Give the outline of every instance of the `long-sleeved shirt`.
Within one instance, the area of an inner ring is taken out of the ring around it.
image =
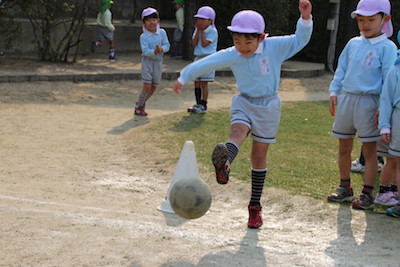
[[[194,55],[197,56],[203,56],[211,54],[216,52],[217,50],[218,37],[218,33],[217,29],[210,25],[204,30],[204,34],[207,41],[211,41],[209,42],[211,43],[204,47],[202,45],[201,37],[199,36],[197,45],[195,46],[194,51]],[[197,28],[196,28],[193,34],[193,38],[195,36],[197,32]]]
[[[381,133],[390,133],[391,126],[391,119],[392,113],[394,108],[400,108],[400,62],[396,62],[396,64],[392,66],[388,73],[384,83],[380,97],[380,102],[379,125],[380,130],[381,128]]]
[[[110,31],[114,31],[115,29],[114,25],[112,23],[112,14],[110,10],[108,9],[104,12],[105,13],[99,12],[97,18],[97,23],[99,26],[108,28]]]
[[[176,20],[177,22],[177,26],[180,31],[183,32],[184,28],[184,8],[182,7],[178,9],[175,13]]]
[[[170,48],[170,44],[165,30],[160,28],[154,33],[152,33],[148,31],[147,30],[140,35],[140,43],[142,52],[142,56],[148,57],[154,60],[162,60],[163,56],[164,53],[168,52]],[[156,49],[156,45],[158,45],[162,47],[163,51],[162,53],[154,54],[154,50]]]
[[[385,33],[377,37],[368,39],[363,36],[355,37],[348,42],[340,55],[337,68],[333,80],[330,85],[329,91],[331,96],[335,96],[339,93],[343,91],[350,93],[379,95],[381,93],[384,80],[389,70],[393,65],[396,58],[396,53],[397,49],[395,44],[385,36]]]
[[[193,62],[181,71],[181,76],[177,79],[182,85],[186,82],[191,81],[200,76],[211,71],[230,67],[237,81],[236,87],[240,93],[252,97],[260,97],[277,93],[280,80],[281,65],[287,59],[293,56],[303,48],[309,42],[312,32],[312,20],[304,20],[300,18],[297,25],[295,34],[283,36],[265,38],[258,46],[257,50],[248,58],[241,56],[234,46],[226,49],[221,50],[200,60]]]

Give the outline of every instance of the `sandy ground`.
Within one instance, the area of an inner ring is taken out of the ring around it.
[[[400,252],[398,229],[399,221],[383,215],[354,210],[347,205],[333,204],[304,197],[290,196],[285,192],[266,187],[262,202],[263,206],[264,225],[258,230],[247,229],[247,205],[250,189],[249,185],[233,180],[224,187],[213,181],[213,173],[200,173],[201,177],[208,182],[213,194],[213,201],[209,213],[198,219],[188,220],[157,210],[166,194],[176,167],[162,161],[165,155],[156,144],[146,142],[145,128],[152,124],[155,118],[186,108],[194,103],[192,85],[187,85],[181,95],[174,94],[172,81],[163,81],[157,93],[147,102],[149,117],[133,117],[133,105],[141,88],[141,83],[133,81],[98,83],[46,82],[31,83],[0,84],[0,266],[237,266],[399,266]],[[328,74],[322,77],[303,79],[283,79],[279,93],[284,101],[327,99],[327,89],[332,76]],[[211,113],[214,107],[228,106],[235,91],[233,78],[219,78],[212,86],[209,104]]]

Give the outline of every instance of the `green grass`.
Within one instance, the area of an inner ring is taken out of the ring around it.
[[[267,158],[268,172],[265,186],[282,189],[294,194],[309,196],[316,199],[325,200],[327,195],[334,192],[339,183],[337,160],[338,140],[330,135],[331,130],[334,119],[329,113],[329,104],[326,100],[319,102],[283,102],[282,116],[276,143],[270,145]],[[182,112],[164,117],[150,126],[149,131],[159,133],[153,137],[153,141],[157,143],[171,155],[171,164],[176,164],[185,141],[190,140],[194,142],[199,170],[201,178],[207,181],[214,178],[214,171],[211,161],[211,153],[217,143],[226,141],[230,132],[229,108],[217,109],[204,114],[195,114]],[[241,147],[238,155],[231,167],[231,179],[239,179],[250,183],[250,155],[252,140],[248,137]],[[357,196],[361,191],[363,178],[362,174],[352,173],[352,185]],[[359,157],[361,144],[356,139],[352,159]],[[385,212],[385,209],[377,207],[376,212]],[[374,188],[379,189],[379,176]]]

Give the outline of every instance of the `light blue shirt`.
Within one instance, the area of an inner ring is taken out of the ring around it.
[[[194,55],[197,56],[202,56],[209,55],[216,52],[217,50],[218,37],[218,33],[217,29],[210,25],[204,30],[204,33],[206,40],[211,42],[206,46],[204,47],[202,46],[201,37],[199,36],[198,42],[194,49]],[[196,28],[193,34],[193,38],[195,36],[197,32],[197,28]]]
[[[154,33],[152,33],[146,30],[140,35],[140,42],[142,54],[141,55],[149,58],[155,60],[162,60],[163,56],[164,53],[168,52],[170,48],[170,44],[165,30],[160,28]],[[163,52],[158,54],[154,54],[154,50],[156,49],[156,45],[160,45],[163,49]]]
[[[385,80],[380,98],[379,128],[381,129],[381,133],[390,133],[391,123],[391,119],[392,113],[394,108],[400,108],[400,62],[396,62],[396,63],[389,71]]]
[[[283,62],[291,57],[301,50],[309,42],[312,32],[312,20],[304,20],[300,18],[298,22],[295,34],[284,36],[266,38],[259,44],[257,49],[254,54],[247,58],[240,55],[234,46],[217,52],[202,59],[194,62],[183,69],[178,80],[182,85],[186,82],[191,81],[200,76],[211,71],[230,67],[237,81],[236,87],[240,93],[252,97],[260,97],[277,93],[280,80],[281,66]]]
[[[331,96],[336,95],[343,91],[356,94],[368,94],[377,95],[381,94],[383,82],[389,70],[393,65],[396,58],[396,54],[397,50],[396,45],[383,34],[375,38],[370,38],[368,39],[363,36],[355,37],[348,42],[340,55],[337,68],[333,80],[330,85],[329,91]]]

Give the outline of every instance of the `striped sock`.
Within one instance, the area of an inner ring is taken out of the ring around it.
[[[137,103],[137,107],[144,107],[146,100],[147,98],[148,100],[148,96],[149,94],[143,91],[141,91],[139,95],[139,99]]]
[[[260,206],[260,201],[264,185],[264,182],[266,177],[267,169],[259,170],[252,169],[252,189],[251,193],[250,206]]]
[[[231,164],[237,155],[239,151],[239,148],[235,143],[231,142],[226,142],[225,144],[227,148],[228,152],[228,160],[230,164]]]
[[[351,184],[351,180],[349,179],[344,179],[346,180],[341,179],[340,182],[340,186],[343,187],[349,188]]]
[[[371,196],[372,196],[372,194],[374,187],[372,186],[364,185],[362,191],[362,193],[367,194]]]

